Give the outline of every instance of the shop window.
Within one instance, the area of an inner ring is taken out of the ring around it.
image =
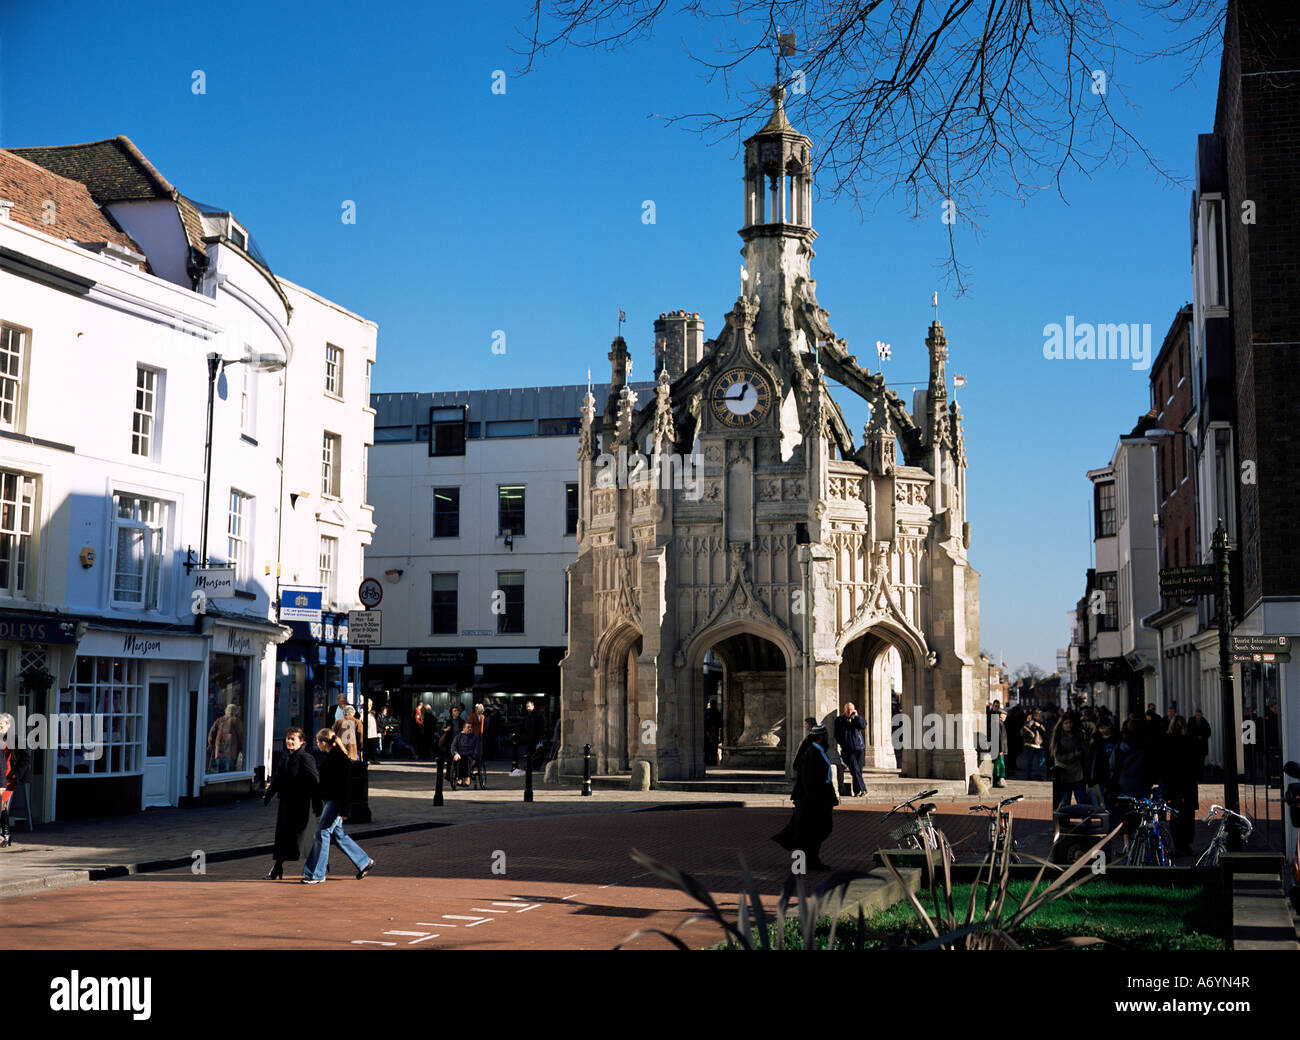
[[[71,686],[57,694],[58,731],[49,737],[58,749],[56,770],[58,776],[119,776],[141,773],[144,730],[143,705],[143,665],[140,661],[117,658],[85,657],[77,659]]]
[[[214,653],[210,658],[208,685],[207,728],[205,751],[205,775],[210,776],[248,772],[245,719],[247,711],[247,684],[248,658]]]

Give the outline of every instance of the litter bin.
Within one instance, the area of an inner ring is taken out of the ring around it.
[[[1050,858],[1054,864],[1071,864],[1084,855],[1104,836],[1109,832],[1109,813],[1103,806],[1071,805],[1056,810],[1053,815],[1054,823],[1053,843]]]

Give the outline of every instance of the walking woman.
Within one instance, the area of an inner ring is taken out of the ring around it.
[[[283,877],[284,860],[297,861],[301,855],[301,836],[308,826],[311,806],[316,797],[320,780],[315,758],[306,748],[304,730],[292,726],[285,733],[284,750],[276,755],[272,777],[264,796],[264,804],[268,805],[273,797],[279,797],[273,853],[274,863],[265,879],[278,880]]]
[[[811,870],[830,870],[820,859],[820,846],[831,835],[833,806],[838,803],[834,783],[834,771],[828,756],[829,740],[825,726],[815,726],[809,735],[806,754],[796,765],[795,789],[793,795],[795,808],[788,825],[772,839],[789,851],[803,851],[807,858],[806,867]]]
[[[302,879],[304,884],[318,884],[324,882],[328,864],[331,838],[357,868],[356,878],[360,880],[373,869],[374,861],[343,831],[343,824],[350,811],[350,761],[333,730],[323,727],[316,735],[317,745],[326,756],[320,768],[320,782],[317,797],[322,804],[318,806],[319,821],[315,841],[305,862]]]
[[[0,713],[0,848],[7,848],[12,844],[9,819],[9,804],[13,794],[19,785],[27,783],[30,777],[30,755],[26,749],[9,747],[14,721],[13,716],[7,713]],[[30,815],[30,806],[26,810]]]

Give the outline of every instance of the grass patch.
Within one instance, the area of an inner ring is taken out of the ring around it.
[[[1223,908],[1218,891],[1202,886],[1169,886],[1126,884],[1096,879],[1065,897],[1041,907],[1012,937],[1025,948],[1046,947],[1072,936],[1091,936],[1106,940],[1112,947],[1144,951],[1167,950],[1224,950],[1227,946],[1219,934]],[[905,901],[867,918],[863,948],[877,949],[918,943],[930,937]],[[835,948],[852,948],[857,932],[857,920],[845,918],[838,925]],[[1007,905],[1018,906],[1030,884],[1019,880],[1008,885]],[[797,921],[786,921],[786,941],[789,948],[803,948]],[[816,948],[825,949],[831,919],[824,916],[817,926]],[[953,885],[954,905],[964,908],[969,897],[970,884]],[[928,894],[922,894],[922,903],[930,909]]]

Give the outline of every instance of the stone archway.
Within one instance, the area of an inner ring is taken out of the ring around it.
[[[626,771],[635,755],[637,736],[640,722],[636,705],[637,667],[643,644],[641,631],[629,625],[612,631],[597,651],[597,683],[595,700],[598,714],[604,721],[598,735],[597,746],[593,747],[594,767],[599,774]]]
[[[842,649],[839,678],[840,707],[852,701],[867,724],[864,769],[901,769],[904,775],[927,776],[929,764],[917,741],[907,740],[899,753],[895,754],[895,716],[900,713],[911,720],[919,709],[921,715],[928,713],[933,700],[927,681],[922,648],[908,632],[887,624],[877,624],[848,637]]]

